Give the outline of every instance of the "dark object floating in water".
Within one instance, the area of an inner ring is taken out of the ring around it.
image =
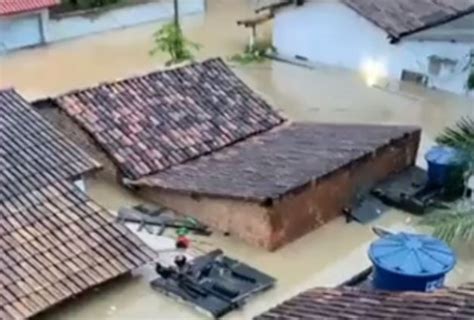
[[[160,227],[157,233],[158,235],[162,235],[167,228],[180,229],[186,229],[196,234],[208,236],[212,233],[207,226],[191,218],[177,218],[175,213],[170,209],[158,206],[140,205],[131,208],[121,208],[118,212],[117,221],[121,223],[127,222],[132,223],[139,223],[139,229],[146,228],[149,226],[156,226]]]
[[[343,213],[346,217],[346,221],[349,222],[356,221],[362,224],[368,223],[378,218],[388,210],[388,207],[381,201],[372,195],[369,194],[358,200],[356,202],[351,208],[344,208]]]
[[[160,277],[151,282],[152,288],[169,296],[183,300],[193,306],[198,310],[207,314],[214,318],[218,318],[244,305],[247,299],[274,286],[275,279],[243,263],[225,256],[221,250],[216,250],[196,258],[190,263],[182,259],[177,259],[173,267],[164,267],[158,264],[156,270]]]
[[[372,194],[378,198],[387,205],[412,213],[421,215],[438,208],[444,208],[443,202],[448,201],[452,201],[458,198],[462,195],[462,188],[449,186],[442,186],[430,185],[426,171],[417,167],[412,167],[387,179],[372,190]]]

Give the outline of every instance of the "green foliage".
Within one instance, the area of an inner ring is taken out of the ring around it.
[[[149,53],[153,55],[159,52],[167,53],[170,57],[170,59],[167,63],[167,65],[175,64],[194,59],[193,50],[197,50],[201,47],[199,45],[186,39],[179,24],[172,23],[168,23],[156,32],[153,34],[155,46]]]
[[[69,5],[77,9],[86,9],[102,7],[121,2],[123,0],[66,0],[64,4]]]
[[[464,117],[457,122],[455,126],[446,128],[441,134],[437,137],[436,142],[442,145],[445,145],[456,148],[465,152],[471,162],[474,162],[474,119],[468,117]]]
[[[470,74],[467,82],[467,86],[468,90],[474,90],[474,69]]]
[[[231,57],[230,60],[241,64],[260,63],[266,60],[268,54],[276,52],[276,50],[269,41],[261,41],[256,43],[252,46],[247,46],[243,54],[237,54]]]
[[[450,243],[456,240],[468,241],[472,241],[474,236],[474,205],[467,200],[462,200],[460,204],[452,206],[447,210],[438,211],[431,214],[422,219],[421,224],[434,227],[434,235]],[[474,120],[470,118],[466,117],[460,120],[452,127],[447,128],[437,137],[436,141],[440,144],[456,148],[464,152],[468,160],[468,164],[463,176],[467,179],[474,173]]]
[[[433,235],[449,243],[452,243],[457,240],[468,242],[472,241],[474,237],[474,207],[470,204],[465,204],[458,207],[453,207],[448,210],[444,210],[431,213],[421,220],[421,225],[429,226],[434,228]]]

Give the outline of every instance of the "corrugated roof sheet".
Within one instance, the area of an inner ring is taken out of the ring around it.
[[[154,254],[126,228],[114,222],[110,214],[96,204],[85,195],[67,182],[57,181],[49,185],[41,187],[32,192],[23,194],[0,202],[0,319],[4,320],[28,318],[88,289],[124,274],[152,260]]]
[[[59,4],[61,0],[0,0],[0,15],[6,15],[24,12],[37,10],[50,7]]]
[[[100,168],[100,164],[91,158],[43,119],[27,102],[12,89],[0,90],[0,170],[1,174],[0,185],[3,197],[9,197],[16,194],[32,190],[39,186],[55,181],[73,179],[93,170]],[[0,197],[0,201],[5,200]]]
[[[121,170],[125,177],[135,179],[148,175],[222,148],[254,134],[268,130],[284,121],[269,105],[238,78],[221,59],[212,59],[201,63],[197,63],[170,70],[155,72],[142,76],[105,84],[61,96],[56,99],[57,104],[78,122],[105,149]]]
[[[397,292],[386,292],[346,287],[333,289],[329,288],[319,288],[307,291],[283,303],[255,318],[257,320],[287,320],[320,319],[349,319],[353,320],[392,319],[402,320],[425,319],[447,320],[452,319],[474,319],[474,282],[455,289],[446,289],[431,293]]]
[[[388,144],[409,134],[419,132],[419,128],[398,126],[352,125],[308,123],[293,123],[261,134],[220,151],[141,179],[133,184],[156,187],[177,191],[225,197],[241,198],[258,201],[278,197],[313,180],[317,179]]]

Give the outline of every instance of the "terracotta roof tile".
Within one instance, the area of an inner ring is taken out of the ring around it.
[[[0,15],[6,15],[24,12],[37,10],[50,7],[59,4],[61,0],[0,0]]]
[[[124,227],[115,223],[108,212],[98,206],[68,182],[58,181],[41,187],[20,202],[15,198],[0,202],[0,275],[0,315],[2,320],[28,318],[48,308],[89,288],[124,274],[152,260],[154,255],[146,246]]]
[[[0,137],[1,141],[0,148],[0,184],[1,192],[0,201],[14,196],[21,202],[21,195],[27,193],[35,188],[56,180],[72,179],[90,171],[100,168],[100,165],[67,139],[47,122],[21,97],[13,90],[0,90]]]
[[[348,6],[370,21],[384,30],[390,35],[395,38],[399,38],[419,30],[438,25],[460,16],[474,12],[474,0],[369,0],[341,0]]]
[[[78,190],[69,180],[98,167],[97,163],[90,158],[42,119],[26,102],[12,90],[2,90],[0,94],[0,289],[0,320],[28,318],[62,301],[91,287],[126,273],[153,259],[153,254],[143,243],[124,227],[113,222],[113,218],[107,212]]]
[[[139,178],[159,171],[211,152],[254,134],[265,131],[281,123],[283,119],[267,104],[247,86],[218,58],[201,63],[197,63],[171,70],[155,72],[142,76],[111,83],[106,83],[96,87],[70,93],[56,98],[56,103],[78,122],[107,151],[126,177],[131,178]]]
[[[353,320],[390,319],[406,320],[419,319],[474,319],[474,284],[470,284],[456,289],[445,289],[432,293],[396,292],[386,292],[346,287],[333,289],[329,288],[317,288],[300,294],[295,297],[256,317],[255,320],[287,320],[320,319],[349,319]]]
[[[218,196],[259,200],[278,197],[313,180],[321,177],[388,144],[392,141],[420,130],[413,127],[305,123],[293,123],[272,130],[226,148],[220,151],[141,179],[132,183],[137,185],[158,187],[176,191]]]

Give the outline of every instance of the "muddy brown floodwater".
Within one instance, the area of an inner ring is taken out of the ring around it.
[[[349,71],[323,66],[310,69],[274,62],[243,67],[235,65],[235,71],[251,86],[292,119],[329,122],[398,123],[420,125],[423,129],[422,151],[429,147],[440,130],[463,115],[472,114],[474,107],[473,100],[445,93],[394,85],[373,88],[367,87],[361,77]],[[0,58],[0,86],[15,86],[23,95],[32,100],[57,94],[76,88],[147,72],[163,67],[164,57],[150,57],[151,37],[158,24],[151,24],[133,28],[106,33],[44,47],[17,52]],[[248,319],[302,290],[316,286],[330,286],[338,284],[369,265],[366,250],[374,236],[369,227],[353,223],[348,225],[340,218],[274,253],[270,253],[248,246],[237,240],[218,235],[203,239],[196,239],[197,246],[203,250],[219,247],[231,255],[267,272],[278,279],[277,287],[253,300],[241,311],[232,313],[226,319]],[[78,298],[43,315],[41,319],[202,319],[201,315],[151,290],[147,282],[153,273],[144,268],[131,279],[124,279]],[[250,16],[250,1],[236,0],[209,0],[207,14],[182,18],[187,36],[202,45],[197,57],[228,56],[242,50],[247,40],[247,31],[236,26],[236,19]],[[86,183],[92,197],[112,211],[123,205],[142,202],[126,191],[101,179],[100,175]],[[462,248],[459,253],[459,263],[448,279],[449,284],[454,285],[474,279],[474,248]],[[392,210],[373,223],[401,231],[417,228],[412,216]],[[265,36],[269,35],[272,26],[268,25],[260,32]],[[419,163],[423,163],[421,151]]]

